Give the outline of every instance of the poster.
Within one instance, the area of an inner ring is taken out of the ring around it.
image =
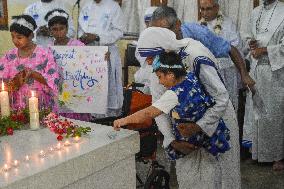
[[[52,47],[55,59],[61,70],[61,79],[59,101],[59,112],[64,113],[70,113],[74,112],[79,113],[88,113],[105,114],[107,106],[108,86],[108,71],[107,62],[105,59],[105,55],[109,48],[105,46],[54,46]]]

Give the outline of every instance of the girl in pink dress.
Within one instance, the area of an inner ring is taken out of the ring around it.
[[[37,45],[32,42],[33,37],[33,32],[37,26],[32,17],[27,15],[21,15],[12,17],[12,23],[10,29],[12,40],[16,48],[9,50],[4,56],[0,58],[0,78],[7,82],[11,91],[12,109],[17,110],[26,108],[28,99],[31,95],[31,90],[35,91],[39,99],[40,108],[50,108],[56,111],[57,104],[59,77],[57,64],[55,62],[51,50]]]
[[[69,15],[64,10],[60,9],[56,9],[47,13],[45,17],[46,21],[48,22],[48,26],[51,34],[54,38],[53,44],[50,44],[55,46],[59,45],[64,46],[85,46],[85,44],[80,41],[76,39],[72,39],[67,37],[68,29],[68,19]],[[80,120],[85,121],[90,121],[91,119],[91,114],[87,113],[60,113],[60,115],[68,118]]]

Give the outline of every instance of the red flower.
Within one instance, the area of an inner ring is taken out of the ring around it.
[[[10,127],[6,129],[7,134],[9,135],[13,135],[13,128]]]
[[[11,117],[12,121],[17,121],[17,115],[15,114],[14,113]]]
[[[57,132],[60,136],[61,135],[64,133],[63,129],[58,129]]]
[[[62,141],[63,140],[63,136],[62,135],[58,135],[57,138],[58,141]]]

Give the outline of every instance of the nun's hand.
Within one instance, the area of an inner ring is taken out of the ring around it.
[[[202,131],[202,129],[195,123],[181,123],[183,124],[179,124],[177,128],[180,133],[183,137],[190,137],[196,134],[197,133]]]

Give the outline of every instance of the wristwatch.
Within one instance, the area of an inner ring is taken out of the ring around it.
[[[96,34],[95,41],[100,41],[100,37]]]

